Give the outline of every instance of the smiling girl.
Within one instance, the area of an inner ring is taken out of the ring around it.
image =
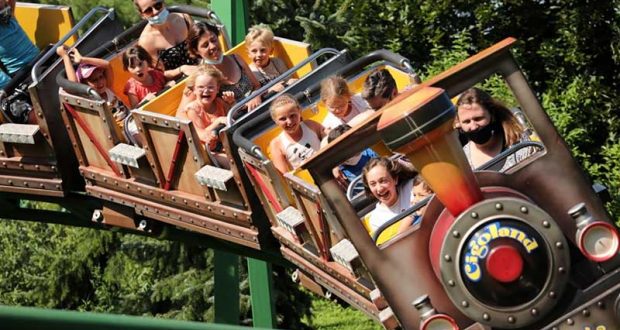
[[[345,79],[339,76],[331,76],[321,81],[320,95],[320,99],[327,108],[330,111],[322,123],[325,128],[331,129],[343,124],[347,124],[356,116],[368,110],[364,100],[358,95],[352,95]]]
[[[271,158],[276,168],[283,174],[296,168],[304,161],[312,156],[320,147],[320,141],[325,135],[324,128],[317,122],[310,120],[302,120],[300,106],[294,97],[288,94],[283,94],[274,100],[270,108],[272,120],[283,130],[276,138],[271,141],[270,146]]]
[[[413,204],[412,199],[413,177],[415,176],[415,172],[403,165],[400,161],[394,160],[384,157],[370,159],[364,168],[363,173],[363,181],[366,192],[370,194],[378,201],[374,209],[364,217],[363,222],[366,228],[371,235],[379,228],[389,220],[393,218],[407,209]],[[408,222],[412,222],[409,218]]]

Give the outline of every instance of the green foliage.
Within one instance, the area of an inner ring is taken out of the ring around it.
[[[313,318],[305,318],[304,320],[312,329],[323,330],[351,329],[360,330],[377,330],[384,328],[380,325],[372,321],[360,311],[348,306],[343,306],[337,302],[323,299],[311,293],[313,297],[312,304]]]

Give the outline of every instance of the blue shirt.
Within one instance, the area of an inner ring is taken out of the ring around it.
[[[340,165],[339,167],[341,171],[346,177],[350,181],[361,175],[364,167],[369,160],[373,158],[377,158],[378,156],[372,149],[368,148],[361,152],[361,157],[356,165]]]
[[[7,25],[0,25],[0,60],[7,69],[10,74],[14,74],[31,61],[39,54],[39,50],[28,37],[14,17],[11,17]],[[1,70],[0,71],[0,88],[4,88],[12,78]]]

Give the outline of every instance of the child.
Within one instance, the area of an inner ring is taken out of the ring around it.
[[[276,138],[272,140],[269,147],[275,167],[283,174],[296,168],[304,161],[320,149],[320,141],[325,135],[323,126],[318,123],[311,120],[302,120],[300,106],[292,95],[284,94],[275,99],[270,108],[272,120],[283,130]]]
[[[213,129],[220,125],[226,125],[226,114],[229,106],[218,96],[220,88],[221,82],[223,80],[222,73],[213,66],[202,65],[186,80],[187,87],[194,95],[194,100],[186,105],[182,110],[177,113],[177,117],[191,120],[201,141],[212,150],[218,141],[218,136],[213,133]]]
[[[279,58],[270,56],[273,52],[273,40],[274,36],[272,30],[266,25],[262,24],[251,27],[245,38],[245,42],[249,56],[252,62],[249,67],[262,87],[288,70],[286,64]],[[297,79],[290,79],[285,82],[280,82],[268,90],[271,92],[279,92]]]
[[[425,198],[434,193],[419,174],[413,179],[413,187],[411,193],[411,204],[412,206],[420,202]],[[421,220],[425,210],[426,206],[421,207],[421,208],[414,212],[412,221],[402,221],[398,230],[398,233],[404,232],[408,228]]]
[[[393,77],[387,69],[376,69],[368,75],[364,82],[363,89],[361,95],[363,98],[373,110],[378,110],[381,108],[391,100],[398,94],[396,83]]]
[[[336,168],[334,170],[334,175],[338,181],[346,187],[352,181],[362,174],[363,168],[370,159],[379,157],[371,148],[367,148],[360,153],[350,158]],[[327,136],[327,142],[329,143],[352,128],[348,124],[343,124],[332,129]]]
[[[127,96],[132,108],[136,108],[142,100],[149,100],[153,98],[156,93],[164,89],[166,83],[166,79],[163,72],[152,68],[152,59],[148,52],[139,45],[135,45],[125,51],[122,58],[124,71],[129,71],[132,77],[125,83],[124,92]]]
[[[188,50],[192,56],[200,58],[202,63],[212,65],[222,72],[224,79],[221,87],[222,91],[229,91],[234,93],[234,101],[239,101],[250,95],[254,91],[260,88],[260,85],[245,62],[238,55],[232,54],[224,55],[218,39],[219,31],[218,27],[207,22],[196,22],[190,29],[190,34],[188,46]],[[248,109],[252,110],[258,106],[261,102],[261,97],[256,97],[247,102]],[[179,68],[179,71],[184,72],[191,68],[183,66]],[[181,103],[183,104],[189,99],[184,97]]]
[[[321,124],[328,129],[331,129],[342,124],[348,123],[356,116],[366,111],[365,101],[358,96],[353,97],[348,87],[346,80],[339,76],[331,76],[321,81],[320,97],[322,102],[327,106],[329,113]]]
[[[102,98],[112,105],[112,113],[114,118],[118,125],[122,128],[124,124],[124,119],[128,116],[129,112],[127,108],[118,98],[115,94],[108,86],[111,81],[112,73],[108,61],[103,59],[88,57],[84,57],[79,53],[77,49],[73,49],[69,50],[68,46],[63,45],[58,47],[56,51],[59,56],[62,57],[68,80],[75,82],[84,83],[95,90]],[[77,70],[74,69],[71,57],[73,57],[73,61],[78,64]]]

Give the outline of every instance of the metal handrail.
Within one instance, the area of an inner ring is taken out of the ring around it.
[[[79,29],[83,27],[96,13],[100,12],[104,12],[107,14],[98,20],[101,21],[108,17],[114,18],[115,12],[114,8],[109,9],[102,6],[97,6],[89,11],[68,33],[64,36],[38,61],[32,66],[31,77],[34,84],[38,83],[40,75],[38,73],[40,70],[40,66],[47,61],[51,57],[56,54],[56,49],[60,46],[64,44],[70,37],[77,33]],[[98,25],[94,23],[94,25],[90,27],[86,33],[87,35]]]
[[[261,95],[280,82],[286,79],[304,66],[315,60],[320,56],[327,54],[334,55],[340,54],[339,50],[332,48],[323,48],[314,53],[293,67],[283,73],[246,97],[242,101],[235,104],[229,111],[227,115],[227,125],[230,126],[236,121],[241,120],[247,116],[247,114],[238,119],[234,119],[237,113],[248,102],[257,96]]]

